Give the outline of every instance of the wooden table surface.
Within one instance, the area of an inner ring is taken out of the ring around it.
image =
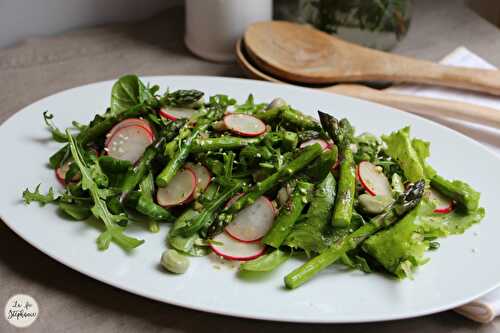
[[[0,307],[14,294],[24,293],[34,296],[40,307],[39,319],[24,332],[155,332],[159,331],[172,332],[296,332],[313,330],[318,332],[500,332],[500,318],[487,326],[474,323],[450,311],[414,319],[382,323],[347,325],[312,325],[279,323],[233,318],[194,311],[149,300],[114,288],[74,271],[51,259],[32,247],[0,223]],[[191,74],[234,76],[244,75],[235,64],[215,64],[195,58],[185,48],[183,42],[183,8],[172,8],[147,21],[106,26],[72,32],[49,38],[33,38],[10,49],[0,49],[0,122],[23,107],[41,98],[61,90],[92,82],[113,79],[124,73],[137,73],[142,75]],[[409,34],[394,52],[425,59],[438,60],[460,45],[464,45],[495,65],[500,66],[500,31],[465,7],[463,0],[419,0],[415,2],[413,21]],[[14,332],[18,330],[0,318],[0,332]],[[25,221],[32,224],[38,221]]]

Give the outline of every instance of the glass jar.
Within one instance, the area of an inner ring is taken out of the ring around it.
[[[275,0],[275,15],[276,19],[286,20],[310,24],[321,30],[331,34],[335,34],[343,39],[369,47],[384,50],[391,50],[406,34],[410,25],[411,13],[411,0]]]

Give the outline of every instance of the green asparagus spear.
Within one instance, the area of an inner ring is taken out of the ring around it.
[[[312,163],[304,170],[304,173],[311,181],[315,182],[322,181],[330,172],[333,167],[337,161],[338,157],[338,148],[334,145],[331,149],[323,151],[319,158]]]
[[[282,131],[281,133],[280,131],[282,141],[281,144],[282,151],[286,152],[287,151],[293,151],[297,146],[299,141],[298,134],[294,132],[288,131]]]
[[[436,174],[431,180],[431,185],[435,188],[440,192],[451,198],[456,201],[460,204],[464,206],[469,213],[476,211],[479,206],[480,193],[476,191],[466,183],[458,180],[450,181]]]
[[[321,123],[324,129],[339,147],[340,159],[340,167],[337,197],[335,202],[334,211],[332,218],[332,225],[335,227],[340,227],[344,228],[349,226],[352,215],[352,211],[355,197],[355,165],[352,151],[350,146],[353,136],[353,129],[349,122],[345,119],[339,121],[334,117],[320,111],[318,111]]]
[[[262,139],[262,137],[250,138],[245,138],[229,136],[220,136],[222,137],[215,138],[201,139],[199,138],[194,141],[191,150],[192,153],[206,152],[211,151],[216,151],[220,149],[225,150],[229,150],[246,147],[250,145],[259,143]]]
[[[202,213],[197,216],[193,219],[188,221],[183,227],[178,230],[178,234],[186,237],[191,235],[205,227],[211,225],[214,221],[216,217],[216,212],[231,198],[240,190],[244,183],[240,181],[235,181],[233,186],[232,186],[218,195],[210,204],[209,206],[204,209]]]
[[[370,236],[381,229],[395,223],[399,220],[408,212],[418,205],[422,197],[425,187],[425,181],[421,180],[413,185],[401,196],[397,200],[397,201],[388,207],[385,212],[373,218],[369,222],[336,243],[319,255],[313,258],[287,275],[284,280],[286,287],[290,289],[296,288],[308,281],[315,275],[339,259],[349,251],[354,249],[366,240]]]
[[[204,93],[200,91],[196,90],[177,90],[172,92],[168,92],[160,99],[159,103],[164,106],[181,107],[194,107],[203,97]]]
[[[285,241],[285,245],[295,248],[299,248],[309,252],[321,253],[327,246],[324,236],[324,230],[327,225],[332,213],[336,191],[336,181],[332,174],[328,174],[315,191],[306,215],[305,219],[301,222],[295,225],[293,229]]]
[[[268,148],[264,146],[258,146],[253,145],[245,147],[241,150],[240,154],[240,158],[244,158],[247,162],[254,164],[258,163],[260,161],[266,161],[270,160],[273,156],[273,152]]]
[[[315,144],[306,147],[297,158],[291,161],[282,167],[277,171],[263,180],[254,185],[246,194],[240,197],[230,206],[224,209],[216,222],[211,224],[208,230],[208,235],[214,235],[222,231],[225,226],[232,221],[235,214],[247,206],[255,202],[260,197],[277,185],[289,180],[294,175],[304,168],[321,154],[322,149],[319,144]]]
[[[260,119],[267,123],[270,122],[276,122],[280,120],[283,121],[284,125],[290,125],[295,128],[303,129],[308,130],[320,130],[321,126],[313,118],[303,114],[299,111],[292,108],[283,100],[277,97],[265,110],[260,110],[254,113],[255,116]]]
[[[297,182],[294,190],[285,207],[281,208],[280,213],[272,227],[262,240],[262,243],[278,249],[283,243],[289,234],[302,211],[304,207],[308,202],[310,193],[315,185],[305,182]]]
[[[338,194],[335,202],[334,213],[332,219],[332,225],[335,227],[348,227],[351,220],[354,201],[355,189],[355,168],[352,151],[349,147],[345,147],[343,154],[343,158],[340,164],[340,169],[338,187]]]
[[[293,125],[292,127],[296,127],[301,129],[310,130],[320,130],[321,128],[320,124],[313,118],[306,115],[299,111],[289,107],[284,109],[283,110],[281,115],[283,122]]]
[[[257,184],[246,194],[241,197],[232,205],[226,209],[227,213],[233,214],[239,211],[245,207],[253,203],[259,197],[267,192],[275,186],[288,180],[295,174],[304,168],[321,154],[322,149],[319,144],[315,144],[306,147],[297,158],[285,165],[273,174]]]

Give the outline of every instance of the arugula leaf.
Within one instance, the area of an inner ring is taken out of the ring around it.
[[[268,105],[265,103],[260,103],[256,104],[254,100],[253,94],[249,94],[248,98],[247,99],[243,104],[235,105],[235,109],[234,112],[238,113],[253,114],[260,111],[265,109]]]
[[[58,129],[55,125],[52,120],[54,118],[53,114],[48,113],[48,111],[44,111],[43,113],[44,121],[46,125],[50,131],[52,135],[52,137],[55,141],[63,143],[68,141],[68,139],[65,133]]]
[[[109,196],[109,191],[102,191],[92,176],[99,173],[95,171],[98,167],[98,163],[94,163],[92,167],[88,166],[87,161],[85,161],[79,148],[74,138],[67,132],[71,153],[75,162],[78,166],[82,176],[81,182],[83,190],[88,190],[90,194],[94,204],[91,210],[92,214],[104,223],[106,229],[97,239],[98,249],[103,250],[108,248],[112,239],[114,241],[124,249],[129,251],[145,242],[141,240],[127,236],[123,233],[124,229],[116,224],[127,219],[126,215],[114,215],[109,211],[104,199]]]
[[[217,105],[223,108],[225,108],[232,105],[235,105],[237,101],[234,99],[229,97],[229,96],[221,94],[217,94],[219,95],[210,96],[209,101],[210,104],[213,105]]]
[[[80,123],[76,121],[72,121],[72,126],[76,129],[81,132],[88,128],[88,126]]]
[[[58,200],[58,198],[54,196],[54,192],[52,187],[50,187],[48,193],[44,195],[44,194],[40,193],[40,188],[41,184],[39,184],[32,193],[31,191],[30,193],[29,189],[25,189],[22,194],[23,198],[25,204],[29,204],[32,202],[39,202],[42,207],[46,204],[54,202]]]

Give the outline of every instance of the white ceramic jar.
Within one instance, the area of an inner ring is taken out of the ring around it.
[[[234,61],[235,57],[235,53],[234,49],[236,41],[241,38],[247,26],[258,21],[266,21],[272,19],[272,0],[186,0],[186,29],[185,42],[187,47],[195,54],[201,57],[212,61],[225,62]]]

